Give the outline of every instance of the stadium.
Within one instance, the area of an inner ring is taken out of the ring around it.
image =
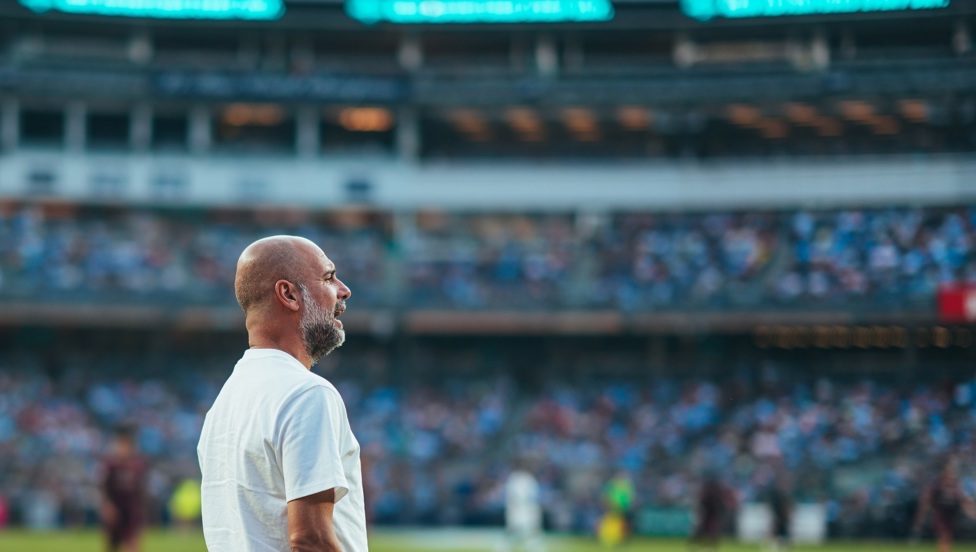
[[[321,246],[352,293],[342,317],[347,342],[312,368],[339,389],[360,449],[371,550],[514,550],[505,525],[509,474],[527,469],[536,483],[542,537],[524,550],[696,550],[708,480],[721,486],[720,550],[935,550],[940,523],[925,513],[945,465],[957,472],[955,550],[976,550],[976,520],[964,514],[976,496],[976,232],[976,1],[571,0],[1,0],[0,5],[0,551],[103,550],[103,463],[124,426],[146,464],[144,551],[206,550],[200,519],[198,444],[206,415],[248,343],[244,314],[235,299],[235,272],[240,253],[259,237],[300,235]],[[789,504],[789,522],[776,540],[777,501]]]

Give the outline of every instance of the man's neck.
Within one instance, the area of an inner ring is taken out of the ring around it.
[[[310,370],[313,363],[307,351],[298,326],[298,320],[276,315],[269,311],[258,308],[246,314],[245,324],[248,334],[248,344],[250,349],[274,349],[282,351],[297,359],[306,369]]]
[[[272,349],[279,350],[288,354],[300,362],[306,369],[310,370],[312,365],[311,359],[305,349],[304,345],[299,340],[289,339],[276,338],[258,333],[249,332],[249,349]]]

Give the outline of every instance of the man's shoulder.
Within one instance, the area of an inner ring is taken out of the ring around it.
[[[295,385],[289,394],[286,400],[291,400],[301,398],[315,400],[321,400],[325,402],[336,402],[340,404],[344,404],[340,394],[333,384],[326,379],[311,372],[308,377],[295,380]]]

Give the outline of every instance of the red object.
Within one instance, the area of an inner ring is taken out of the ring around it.
[[[959,286],[942,288],[938,293],[938,310],[939,318],[942,323],[971,323],[976,322],[976,287]]]

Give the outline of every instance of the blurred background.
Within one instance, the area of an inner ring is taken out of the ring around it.
[[[315,368],[342,392],[363,453],[370,519],[379,535],[407,526],[435,537],[447,528],[503,526],[505,479],[519,460],[532,465],[548,532],[592,540],[607,509],[607,484],[616,476],[629,481],[633,533],[680,539],[635,541],[626,546],[670,546],[693,531],[698,491],[709,474],[728,486],[738,505],[724,527],[728,538],[759,538],[765,492],[785,477],[811,540],[910,538],[920,496],[947,460],[956,459],[964,492],[976,494],[976,374],[971,323],[976,319],[976,1],[869,1],[519,0],[241,0],[236,2],[4,0],[0,3],[0,522],[0,541],[21,530],[95,530],[99,509],[99,466],[120,423],[136,425],[138,447],[149,462],[148,509],[151,526],[199,534],[192,508],[180,517],[178,489],[199,479],[195,450],[202,419],[247,342],[232,288],[236,258],[249,242],[272,233],[299,234],[320,243],[354,293],[344,316],[348,342]],[[976,525],[963,521],[956,536],[976,539]]]

